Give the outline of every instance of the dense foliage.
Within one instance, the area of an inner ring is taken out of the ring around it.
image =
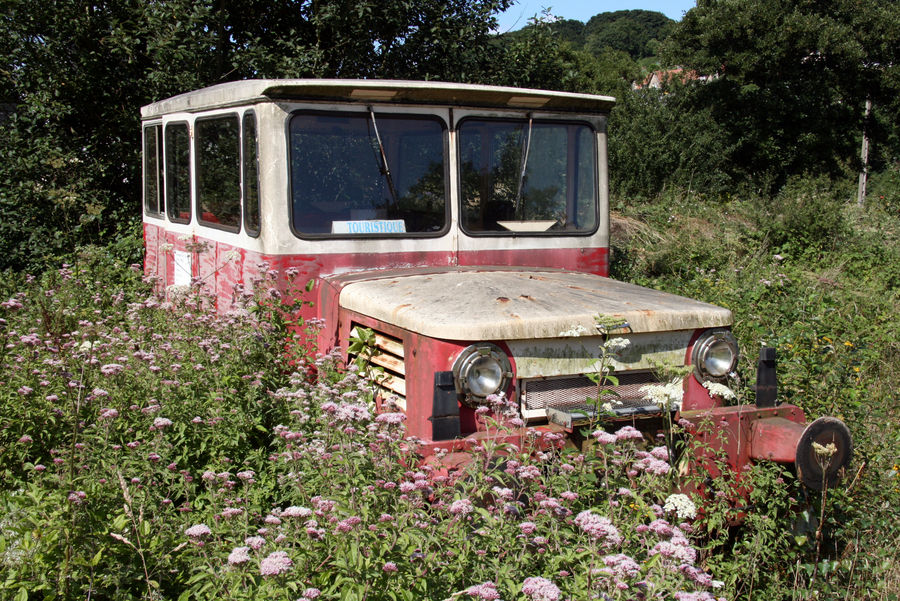
[[[511,0],[483,0],[380,3],[372,0],[299,2],[234,2],[226,0],[182,0],[85,3],[73,0],[56,1],[51,9],[39,0],[14,0],[3,4],[0,22],[0,104],[12,113],[0,123],[0,269],[34,267],[70,251],[78,243],[115,240],[139,215],[139,107],[149,102],[212,84],[252,77],[372,77],[474,81],[489,79],[499,61],[490,40],[496,12],[508,6]]]
[[[0,16],[0,271],[0,458],[0,599],[275,598],[582,598],[585,590],[624,600],[654,589],[667,598],[890,599],[899,596],[900,434],[897,423],[900,283],[900,148],[897,2],[856,1],[704,0],[677,25],[646,11],[619,11],[581,23],[540,18],[516,35],[493,35],[493,16],[511,0],[248,2],[197,0],[95,3],[10,0]],[[610,121],[614,276],[732,308],[743,350],[737,402],[753,402],[754,352],[762,343],[778,349],[781,395],[811,415],[834,414],[849,424],[858,448],[844,489],[810,496],[774,466],[758,466],[746,525],[728,529],[729,499],[694,499],[706,521],[676,520],[665,502],[678,473],[678,446],[650,455],[668,466],[666,474],[629,469],[662,444],[618,441],[578,451],[557,449],[553,441],[523,440],[504,463],[488,460],[491,442],[475,451],[475,470],[450,476],[436,466],[415,468],[400,424],[373,417],[366,383],[328,357],[286,360],[282,346],[290,325],[264,280],[239,312],[215,317],[198,294],[164,300],[122,263],[140,257],[138,106],[203,85],[254,76],[431,78],[616,94],[619,101]],[[672,80],[659,89],[630,90],[648,62],[685,66],[705,81]],[[862,132],[872,139],[872,171],[866,207],[852,206]],[[72,250],[84,242],[106,242],[102,249]]]
[[[698,195],[669,195],[614,215],[614,269],[618,277],[731,307],[743,351],[735,402],[753,402],[754,350],[764,343],[778,349],[781,395],[811,415],[836,414],[850,426],[857,451],[843,487],[818,496],[798,488],[790,473],[762,464],[752,474],[751,510],[739,530],[726,525],[734,513],[730,496],[671,498],[672,487],[685,483],[684,461],[692,454],[678,436],[666,441],[635,441],[628,430],[595,433],[586,449],[559,448],[552,436],[513,440],[487,439],[473,450],[471,469],[447,473],[438,462],[417,466],[399,414],[374,415],[368,384],[329,357],[286,360],[283,345],[290,323],[272,286],[286,277],[271,270],[229,315],[213,314],[199,292],[168,300],[157,296],[139,274],[94,248],[73,255],[71,264],[40,276],[8,275],[0,280],[0,507],[0,599],[275,598],[290,599],[502,599],[581,598],[588,589],[621,600],[640,592],[678,599],[885,599],[900,592],[896,562],[900,499],[900,430],[895,422],[900,351],[897,340],[900,264],[897,173],[873,181],[873,191],[890,211],[856,209],[820,181],[800,181],[761,211],[752,198],[716,205]],[[807,217],[837,201],[838,234],[822,236]],[[498,399],[492,419],[504,429],[503,400]]]
[[[229,0],[167,0],[163,2],[54,3],[52,10],[36,0],[13,0],[3,5],[0,29],[0,268],[37,268],[54,262],[80,243],[113,241],[134,227],[139,205],[138,107],[155,100],[211,84],[250,77],[381,77],[478,82],[610,94],[620,98],[611,129],[612,185],[618,193],[648,197],[668,188],[698,190],[721,197],[739,190],[775,192],[793,176],[821,173],[834,177],[858,170],[858,146],[864,130],[872,142],[872,170],[883,171],[896,162],[900,145],[898,48],[900,17],[897,4],[870,0],[703,2],[678,24],[655,12],[638,10],[598,14],[585,24],[540,16],[520,31],[494,35],[495,15],[512,0],[476,0],[376,3],[371,0],[300,2],[233,2]],[[686,86],[676,76],[662,92],[631,89],[631,85],[661,65],[680,65],[705,82]],[[865,120],[865,100],[873,101],[871,116]]]
[[[774,191],[790,177],[812,171],[834,176],[846,169],[855,170],[863,129],[876,141],[872,159],[878,169],[897,160],[897,146],[883,144],[896,134],[900,77],[900,5],[895,2],[859,2],[855,0],[830,0],[826,2],[755,0],[743,2],[709,0],[688,12],[667,41],[664,55],[669,64],[681,65],[711,79],[692,92],[698,110],[710,110],[730,149],[728,160],[733,163],[732,172],[755,181],[764,180]],[[866,120],[866,99],[873,102],[875,114]]]
[[[714,599],[708,591],[726,586],[703,569],[701,536],[692,536],[696,507],[686,495],[668,495],[674,472],[668,448],[660,441],[645,447],[642,434],[630,427],[595,434],[597,447],[561,450],[561,435],[535,432],[512,445],[503,439],[504,399],[481,419],[499,421],[500,433],[473,448],[469,469],[449,472],[438,461],[419,465],[414,441],[403,439],[403,414],[373,412],[371,385],[353,369],[342,371],[332,356],[288,363],[284,356],[285,316],[293,309],[275,300],[284,275],[273,271],[254,285],[260,293],[226,315],[217,315],[196,291],[169,302],[140,284],[135,273],[111,271],[101,255],[81,255],[79,263],[36,278],[3,280],[2,329],[3,354],[0,455],[3,477],[0,489],[0,598],[206,599],[225,598],[419,599],[525,597],[536,601],[603,591],[609,598],[626,598],[633,589],[686,599]]]

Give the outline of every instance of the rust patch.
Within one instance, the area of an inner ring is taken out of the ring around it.
[[[500,296],[502,297],[497,297],[497,299],[496,300],[501,303],[506,303],[510,302],[510,299],[506,297]]]
[[[397,315],[404,309],[410,307],[414,306],[413,305],[409,303],[404,303],[406,304],[401,304],[396,306],[393,311],[393,315]]]
[[[524,295],[520,295],[519,299],[520,298],[524,300],[532,301],[535,300],[531,296],[523,294]]]

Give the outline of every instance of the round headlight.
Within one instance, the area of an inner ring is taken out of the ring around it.
[[[703,333],[694,345],[692,356],[692,363],[700,380],[723,380],[734,371],[737,365],[739,356],[737,341],[730,331],[717,329]]]
[[[496,394],[505,390],[512,375],[509,361],[505,353],[496,345],[484,343],[469,346],[459,355],[454,364],[453,370],[457,391],[469,398],[474,396],[473,402],[479,402],[489,395]]]

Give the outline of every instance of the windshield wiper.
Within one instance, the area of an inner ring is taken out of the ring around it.
[[[533,118],[529,113],[527,135],[525,141],[520,167],[520,171],[517,188],[514,209],[514,214],[519,220],[523,220],[524,216],[524,206],[521,216],[519,210],[526,171],[532,133]]]
[[[392,178],[384,146],[379,134],[375,114],[373,108],[370,106],[368,107],[375,136],[380,151],[381,163],[381,172],[385,177],[387,182],[393,205],[396,206],[398,202],[396,191],[394,187]]]

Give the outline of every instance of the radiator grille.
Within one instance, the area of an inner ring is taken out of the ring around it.
[[[561,409],[583,407],[589,403],[588,398],[597,398],[597,385],[584,375],[540,379],[522,380],[521,385],[523,401],[523,408],[528,415],[535,416],[537,411],[543,414],[548,407]],[[604,400],[617,401],[621,404],[612,403],[618,408],[644,407],[651,404],[640,390],[642,386],[658,383],[658,379],[650,372],[631,372],[616,374],[620,385],[606,388],[617,393],[619,396],[604,396]]]

